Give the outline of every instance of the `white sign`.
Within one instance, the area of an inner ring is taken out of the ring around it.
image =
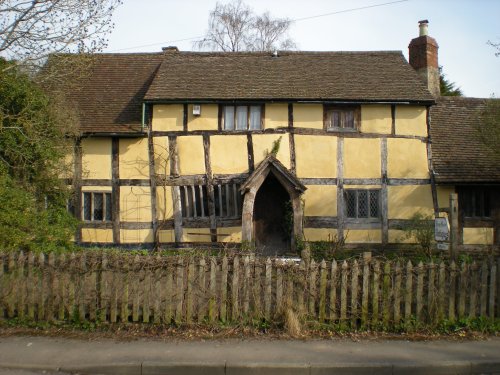
[[[440,250],[449,250],[449,243],[443,242],[439,242],[441,243],[437,243],[437,249]]]
[[[435,240],[438,241],[449,241],[450,230],[449,229],[449,224],[447,218],[436,218],[435,221]]]

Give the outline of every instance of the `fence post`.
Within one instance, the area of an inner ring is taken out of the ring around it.
[[[483,261],[481,269],[481,288],[480,307],[480,311],[481,317],[486,317],[487,311],[488,288],[488,267],[486,261]]]
[[[476,316],[477,298],[478,282],[477,283],[478,278],[477,275],[478,267],[475,261],[474,261],[471,266],[470,271],[470,286],[471,294],[470,292],[469,311],[469,317],[471,318],[475,318]]]
[[[319,307],[319,319],[320,323],[325,321],[326,311],[326,286],[327,278],[326,267],[326,263],[324,259],[323,259],[320,265],[320,287],[319,294],[320,292]]]
[[[142,258],[142,272],[144,276],[142,285],[143,285],[142,311],[142,319],[144,323],[150,323],[151,308],[150,303],[151,305],[151,297],[150,299],[151,291],[151,270],[152,258],[150,254]]]
[[[329,319],[331,323],[337,320],[337,286],[338,270],[338,266],[336,260],[333,260],[331,265],[330,288],[329,315]]]
[[[358,292],[359,270],[359,266],[357,260],[354,260],[352,267],[351,276],[351,311],[350,309],[351,317],[351,327],[356,327],[357,318],[358,312]]]
[[[243,314],[248,315],[250,296],[250,284],[251,286],[250,278],[250,274],[249,257],[248,255],[244,257],[243,266],[244,277],[242,281],[243,281]],[[254,279],[254,283],[258,281]]]
[[[380,264],[378,260],[375,260],[374,265],[373,273],[372,296],[372,316],[371,323],[372,327],[376,327],[378,323],[379,317],[379,286],[380,268]]]
[[[122,280],[122,287],[120,317],[121,322],[128,322],[129,318],[129,302],[128,304],[129,296],[129,284],[130,271],[129,273],[130,267],[130,256],[126,256],[124,262]]]
[[[457,261],[457,255],[459,239],[459,222],[458,218],[459,214],[458,205],[458,195],[455,193],[451,193],[449,198],[450,214],[450,224],[451,228],[450,233],[450,260]]]
[[[35,290],[37,284],[34,277],[34,270],[35,256],[33,252],[29,252],[28,257],[28,276],[27,274],[28,280],[28,302],[27,300],[28,307],[27,312],[29,320],[34,320],[35,316]],[[1,253],[0,255],[0,286],[1,284],[1,274],[3,271],[3,264],[1,258]],[[0,307],[0,319],[4,318],[3,317],[3,309],[4,308]],[[1,291],[0,293],[0,299],[1,297]]]
[[[221,278],[221,295],[220,318],[222,322],[226,322],[227,318],[228,318],[227,313],[227,305],[228,301],[227,299],[228,277],[228,260],[225,255],[222,260],[221,273],[222,273]]]
[[[198,295],[196,299],[197,301],[197,319],[198,323],[202,323],[206,315],[207,306],[206,302],[207,300],[206,295],[207,297],[206,278],[206,264],[205,257],[202,256],[199,262],[198,277]]]
[[[309,294],[309,299],[308,303],[309,309],[309,314],[311,318],[317,317],[316,316],[315,310],[316,302],[316,283],[317,269],[317,265],[313,258],[310,263]]]
[[[395,325],[399,324],[400,320],[401,300],[401,291],[402,273],[401,266],[399,261],[397,261],[395,267],[395,274],[394,297],[394,323]]]
[[[233,260],[233,268],[231,296],[232,307],[231,312],[232,321],[235,322],[239,319],[239,306],[238,302],[239,298],[239,257],[236,255]]]
[[[175,316],[175,320],[178,325],[181,322],[183,317],[183,309],[184,287],[184,275],[183,258],[179,256],[175,258],[177,262],[176,269],[176,299]]]
[[[382,314],[382,319],[384,328],[388,328],[390,318],[391,292],[391,281],[390,277],[391,269],[391,262],[388,260],[386,260],[384,265],[383,288],[382,303],[383,301]]]
[[[63,321],[65,318],[65,307],[67,304],[66,287],[67,289],[69,278],[68,271],[68,266],[66,261],[67,257],[64,253],[58,255],[59,261],[58,260],[59,282],[59,288],[58,292],[59,296],[58,301],[58,320]]]
[[[451,322],[455,321],[455,306],[456,284],[456,279],[457,269],[456,264],[453,260],[450,266],[449,288],[448,291],[449,295],[448,318]]]
[[[368,313],[369,297],[370,275],[370,270],[371,252],[365,252],[363,255],[363,272],[362,291],[362,295],[361,318],[361,324],[363,329],[366,329],[368,326]]]
[[[214,322],[217,315],[216,300],[217,302],[216,293],[216,278],[217,262],[216,258],[212,256],[210,259],[210,293],[209,310],[208,314],[210,323]],[[225,301],[221,301],[221,305],[225,303]]]
[[[410,322],[412,309],[412,291],[413,269],[412,262],[408,261],[406,269],[406,274],[405,297],[405,322],[406,324]]]
[[[18,289],[18,300],[17,309],[18,317],[22,319],[25,317],[26,288],[27,286],[26,280],[24,276],[25,261],[26,259],[24,252],[20,251],[17,263],[17,270],[16,274],[17,276],[16,285]]]
[[[489,314],[488,314],[491,319],[495,319],[495,306],[496,284],[496,273],[497,271],[495,263],[492,263],[491,267],[490,276],[489,298]]]
[[[346,261],[344,260],[342,264],[341,275],[341,310],[340,314],[341,326],[345,326],[347,315],[347,296],[348,284],[347,286],[348,280],[348,265]]]
[[[428,279],[427,302],[427,313],[429,322],[435,322],[435,311],[436,313],[435,304],[435,265],[432,259],[429,265]]]
[[[271,315],[272,292],[272,263],[270,258],[268,257],[266,261],[265,268],[265,294],[264,303],[265,317],[266,321],[270,321]]]

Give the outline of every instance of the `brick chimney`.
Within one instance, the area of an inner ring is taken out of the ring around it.
[[[435,39],[428,36],[428,20],[419,21],[419,37],[412,39],[409,45],[409,63],[418,73],[426,84],[430,92],[436,97],[440,95],[439,69],[438,62],[438,45]]]

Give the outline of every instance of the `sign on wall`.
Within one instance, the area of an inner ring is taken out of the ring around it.
[[[436,218],[435,221],[435,239],[438,243],[439,242],[449,241],[450,233],[449,225],[448,220],[447,218]]]

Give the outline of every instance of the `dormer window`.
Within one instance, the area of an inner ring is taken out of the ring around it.
[[[222,129],[226,131],[234,131],[257,130],[262,129],[262,105],[224,105],[222,113]]]
[[[354,131],[358,129],[360,110],[359,106],[345,106],[329,105],[325,106],[324,113],[324,123],[326,131]]]

